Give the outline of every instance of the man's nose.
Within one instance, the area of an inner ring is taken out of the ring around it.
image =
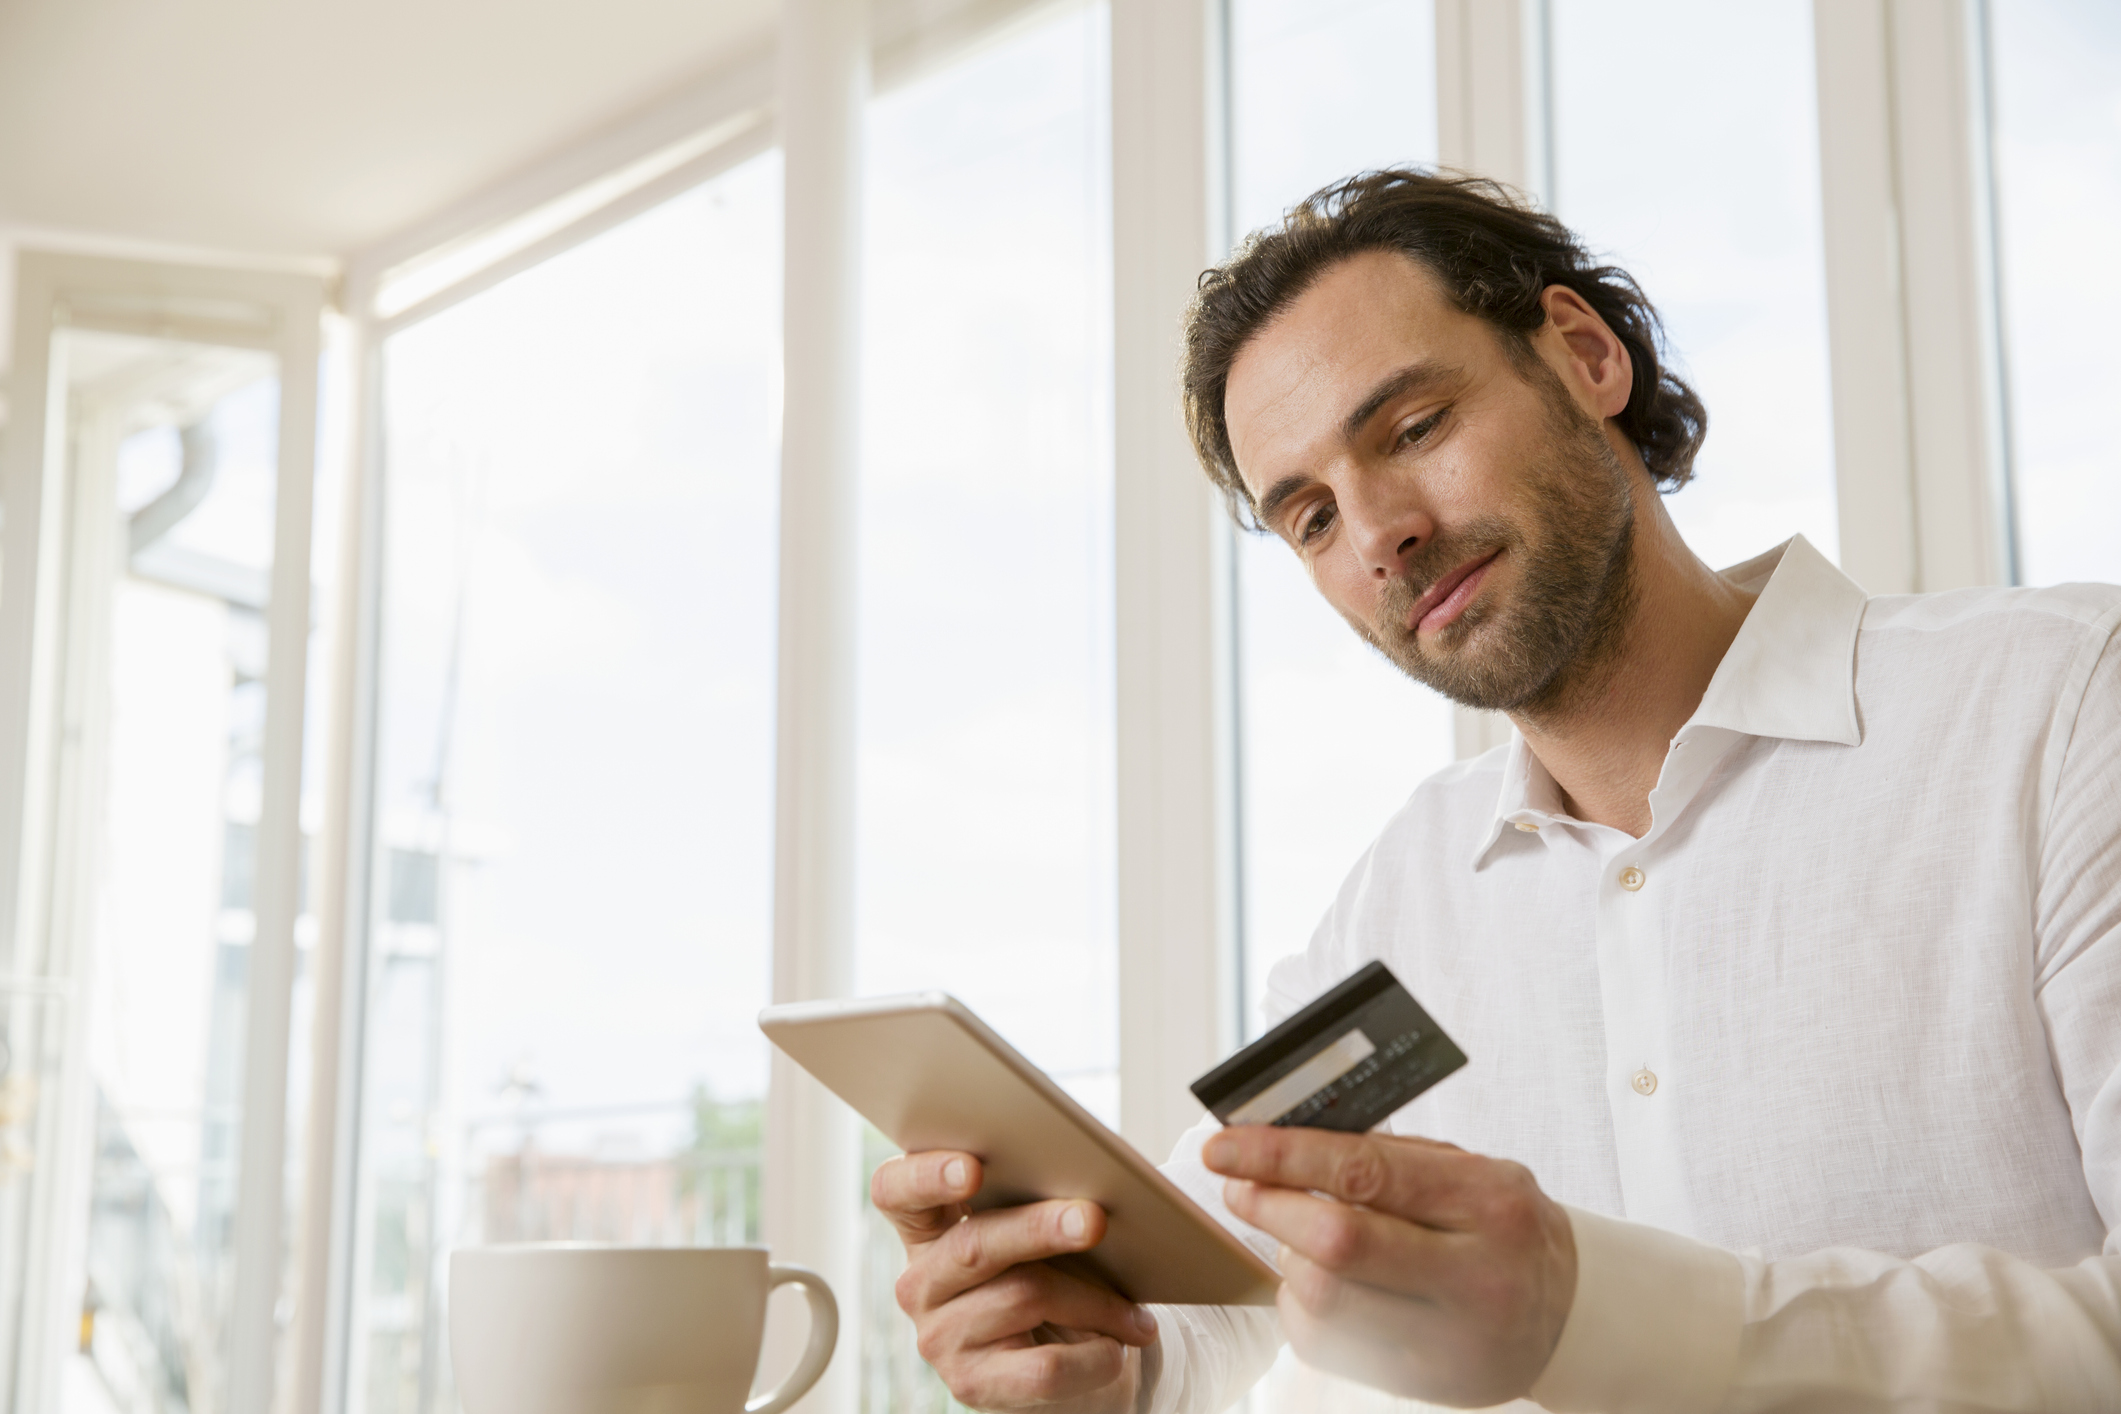
[[[1434,536],[1436,526],[1425,508],[1407,488],[1364,475],[1342,495],[1340,509],[1352,545],[1371,577],[1384,581],[1400,573],[1408,556]]]

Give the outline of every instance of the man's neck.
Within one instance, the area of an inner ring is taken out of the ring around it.
[[[1531,749],[1559,785],[1566,807],[1576,819],[1616,827],[1640,838],[1652,825],[1649,797],[1658,780],[1672,738],[1697,709],[1709,683],[1757,597],[1714,574],[1686,547],[1645,475],[1638,480],[1633,554],[1634,610],[1613,655],[1587,673],[1553,710],[1511,714]]]

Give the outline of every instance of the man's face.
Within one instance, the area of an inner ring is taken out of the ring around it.
[[[1236,464],[1265,523],[1301,556],[1320,590],[1355,629],[1410,675],[1468,706],[1533,710],[1556,701],[1577,673],[1612,654],[1632,605],[1630,474],[1601,429],[1549,363],[1567,365],[1568,345],[1550,328],[1534,338],[1535,355],[1513,360],[1501,334],[1451,306],[1425,268],[1395,253],[1369,252],[1336,264],[1239,352],[1228,381],[1225,409]]]

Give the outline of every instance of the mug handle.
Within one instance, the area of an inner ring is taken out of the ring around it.
[[[768,1291],[790,1282],[801,1287],[809,1305],[811,1318],[809,1339],[794,1371],[780,1385],[746,1403],[743,1414],[780,1414],[806,1393],[824,1373],[835,1348],[838,1331],[837,1303],[829,1287],[818,1274],[795,1265],[770,1264],[768,1268]]]

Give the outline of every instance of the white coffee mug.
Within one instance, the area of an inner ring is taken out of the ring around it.
[[[544,1244],[459,1250],[451,1256],[449,1315],[451,1350],[458,1394],[466,1414],[779,1414],[817,1382],[832,1356],[838,1329],[837,1303],[824,1280],[803,1268],[770,1263],[765,1249],[618,1248],[586,1244]],[[785,1282],[801,1286],[810,1306],[810,1337],[795,1370],[775,1390],[746,1401],[760,1355],[768,1293]]]

